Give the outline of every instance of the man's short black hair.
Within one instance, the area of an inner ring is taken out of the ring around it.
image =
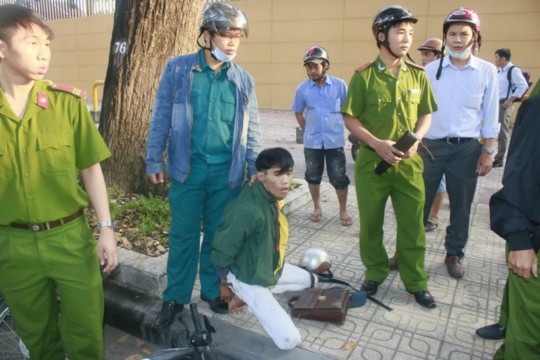
[[[37,26],[48,36],[50,41],[54,38],[54,34],[52,30],[39,14],[29,8],[19,5],[9,4],[0,6],[0,40],[10,45],[12,38],[18,29],[22,28],[31,32],[33,26]]]
[[[496,54],[501,58],[505,58],[508,61],[510,61],[511,56],[511,52],[510,49],[506,48],[503,48],[496,50],[495,53]]]
[[[293,169],[294,161],[290,152],[285,149],[280,147],[275,148],[269,148],[262,151],[259,155],[256,160],[256,167],[257,171],[264,172],[274,167],[278,167],[280,170],[280,174],[283,174]]]

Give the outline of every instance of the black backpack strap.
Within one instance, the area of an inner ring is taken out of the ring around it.
[[[352,286],[352,285],[345,281],[337,279],[334,278],[333,274],[329,268],[325,272],[321,273],[312,272],[312,274],[316,275],[318,279],[319,282],[330,283],[334,283],[344,285],[349,287],[355,291],[359,291]]]
[[[509,68],[507,76],[508,84],[508,88],[506,98],[507,99],[509,98],[512,86],[512,71],[516,66],[515,67],[514,65]]]

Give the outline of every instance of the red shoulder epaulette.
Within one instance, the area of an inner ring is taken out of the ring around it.
[[[374,64],[374,61],[369,61],[369,62],[363,65],[356,69],[355,68],[355,72],[358,72],[362,71],[367,68]]]
[[[420,65],[409,61],[405,61],[407,65],[408,65],[415,68],[422,70],[426,70],[425,69],[424,67]]]
[[[68,86],[56,84],[54,84],[49,86],[50,89],[57,90],[65,92],[70,93],[77,96],[82,98],[86,98],[86,92],[80,89]]]

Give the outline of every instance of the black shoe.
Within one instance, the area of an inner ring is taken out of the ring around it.
[[[380,283],[370,280],[365,280],[360,289],[361,291],[365,291],[367,294],[367,296],[373,296],[377,293],[378,287],[380,284]]]
[[[502,167],[504,166],[504,162],[501,160],[495,159],[497,160],[494,160],[492,164],[492,168],[497,168]]]
[[[227,314],[229,310],[228,308],[228,304],[222,300],[218,297],[213,299],[209,299],[202,297],[201,298],[202,300],[208,303],[210,308],[214,313],[223,314]]]
[[[160,329],[162,329],[170,325],[174,321],[175,315],[183,310],[184,304],[178,304],[174,301],[170,301],[166,302],[164,300],[162,307],[155,320],[154,326]]]
[[[492,340],[496,340],[505,339],[506,327],[501,325],[497,323],[490,325],[480,328],[476,330],[476,334],[480,337],[486,339]]]
[[[426,291],[410,292],[414,297],[417,303],[422,306],[431,309],[436,308],[436,303],[434,299],[427,289]]]

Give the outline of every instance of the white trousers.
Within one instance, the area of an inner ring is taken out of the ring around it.
[[[227,276],[227,281],[232,284],[232,289],[237,296],[246,303],[250,312],[255,315],[264,329],[274,342],[278,348],[285,350],[289,350],[301,343],[301,335],[289,315],[280,305],[272,294],[290,291],[297,291],[302,290],[311,286],[311,277],[309,272],[296,266],[285,263],[283,269],[282,274],[276,285],[272,288],[255,285],[249,285],[238,280],[234,274],[229,272]],[[315,284],[318,282],[315,277]]]

